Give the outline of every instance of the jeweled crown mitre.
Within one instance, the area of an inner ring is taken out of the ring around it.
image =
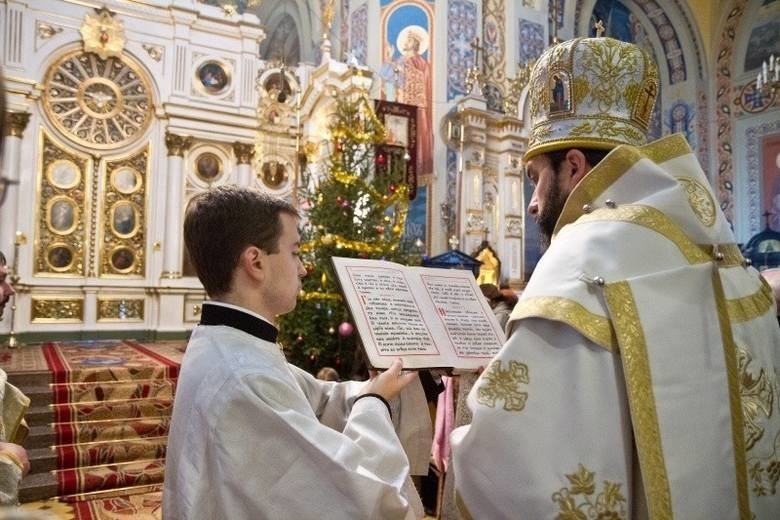
[[[657,66],[651,57],[637,45],[605,37],[572,39],[548,48],[540,57],[531,72],[529,84],[529,110],[530,128],[528,148],[524,156],[525,161],[539,154],[571,147],[611,149],[621,144],[642,145],[647,142],[647,132],[659,87]]]

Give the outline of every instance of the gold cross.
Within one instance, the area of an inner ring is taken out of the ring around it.
[[[470,43],[470,47],[474,50],[474,63],[473,68],[476,69],[480,68],[480,54],[482,54],[482,58],[484,62],[484,54],[486,50],[485,46],[480,44],[480,38],[476,36],[475,40]]]
[[[598,20],[594,25],[594,27],[596,31],[596,37],[602,37],[602,36],[605,31],[605,29],[604,24],[602,20]]]

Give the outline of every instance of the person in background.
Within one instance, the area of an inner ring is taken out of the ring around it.
[[[422,517],[422,507],[410,479],[410,463],[393,425],[390,402],[408,385],[418,385],[420,405],[415,409],[403,409],[402,414],[417,412],[412,421],[420,427],[428,417],[416,372],[403,372],[401,359],[369,382],[341,383],[321,381],[287,362],[277,341],[276,317],[294,309],[305,271],[299,256],[298,213],[289,203],[254,190],[222,185],[195,196],[186,212],[183,238],[196,271],[210,299],[203,304],[200,325],[194,330],[182,361],[168,441],[162,517],[174,519],[253,518],[276,519],[402,519]],[[430,432],[424,452],[426,466],[430,450]]]
[[[761,271],[762,276],[767,282],[771,288],[774,299],[777,306],[777,311],[778,323],[780,326],[780,268],[772,268]]]
[[[18,503],[18,489],[22,478],[29,472],[30,466],[27,451],[20,445],[28,431],[23,419],[30,402],[29,398],[7,381],[7,374],[0,368],[0,412],[2,416],[0,423],[0,505],[14,505]],[[15,292],[9,281],[6,256],[0,251],[0,319],[2,319],[7,304]],[[2,138],[5,134],[2,127],[5,117],[5,92],[2,71],[0,71],[0,158],[2,153]]]
[[[504,296],[505,301],[511,311],[518,302],[518,294],[507,284],[502,284],[500,287],[500,291]]]
[[[776,518],[780,507],[777,470],[780,459],[780,414],[777,409],[780,335],[772,292],[741,254],[730,227],[694,154],[682,135],[671,135],[646,145],[646,134],[659,88],[658,70],[651,57],[635,45],[608,38],[578,38],[547,48],[532,70],[529,85],[529,143],[524,158],[527,177],[536,185],[528,209],[550,243],[509,318],[507,342],[478,379],[468,397],[474,420],[452,433],[456,490],[461,512],[475,519],[558,518]],[[562,103],[555,103],[556,77],[563,82]]]
[[[480,284],[480,289],[487,300],[492,310],[502,329],[504,330],[508,321],[511,310],[504,295],[495,284],[488,283]]]
[[[340,381],[340,377],[338,373],[334,368],[327,366],[321,368],[318,372],[316,376],[317,379],[327,381],[333,381],[338,382]]]

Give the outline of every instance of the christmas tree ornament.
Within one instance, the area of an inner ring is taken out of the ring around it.
[[[343,322],[339,325],[338,330],[340,336],[345,337],[349,336],[353,333],[354,329],[354,327],[350,322],[344,321],[346,322]]]

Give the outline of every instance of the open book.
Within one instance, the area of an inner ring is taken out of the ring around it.
[[[486,366],[503,345],[504,334],[471,271],[406,266],[388,261],[334,257],[332,261],[346,302],[364,346],[370,365],[375,368],[388,368],[396,357],[403,357],[404,367],[413,369],[443,367],[466,370]]]

